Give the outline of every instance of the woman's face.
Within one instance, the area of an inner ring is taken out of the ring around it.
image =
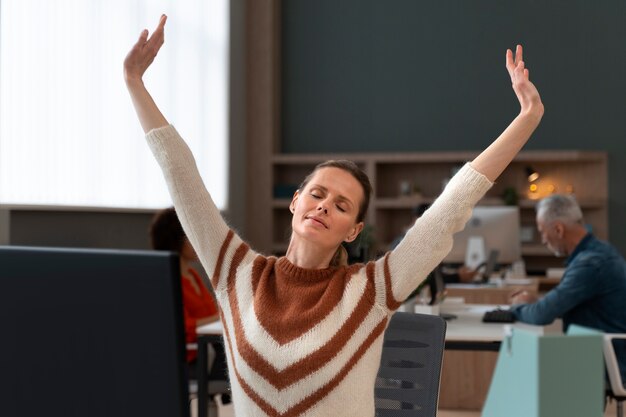
[[[363,222],[356,223],[360,205],[364,197],[362,186],[350,173],[340,168],[326,167],[318,170],[305,187],[294,194],[290,207],[293,214],[292,227],[294,234],[298,237],[318,244],[331,250],[335,250],[342,241],[350,242],[354,240],[363,228]]]

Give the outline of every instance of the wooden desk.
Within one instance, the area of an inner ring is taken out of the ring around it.
[[[462,297],[469,304],[486,304],[505,305],[510,302],[509,297],[514,291],[521,290],[525,290],[532,294],[542,295],[551,290],[559,284],[561,278],[529,277],[530,283],[521,285],[519,284],[506,284],[502,285],[488,284],[450,284],[446,285],[446,293],[448,297]]]
[[[446,297],[462,297],[467,304],[487,304],[506,305],[510,302],[509,297],[516,291],[525,290],[532,294],[538,294],[540,278],[529,278],[527,284],[507,284],[506,282],[499,285],[495,284],[446,284]]]
[[[548,292],[559,284],[561,280],[561,278],[550,278],[546,277],[544,278],[538,279],[538,290],[539,294]]]

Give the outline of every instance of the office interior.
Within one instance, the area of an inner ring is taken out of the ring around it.
[[[569,1],[500,3],[480,1],[456,1],[432,2],[359,0],[333,1],[264,0],[260,1],[230,0],[229,181],[228,206],[224,214],[230,225],[252,246],[267,253],[273,253],[272,231],[263,228],[273,216],[272,200],[275,155],[393,154],[446,152],[471,154],[484,148],[516,114],[516,104],[504,66],[504,50],[523,42],[532,79],[538,85],[546,110],[542,123],[524,149],[535,152],[571,151],[602,152],[607,155],[606,238],[626,257],[626,124],[623,116],[626,112],[626,24],[626,3],[615,0],[592,3],[582,0]],[[60,207],[0,207],[0,245],[135,249],[150,248],[146,232],[154,211]],[[445,410],[441,416],[479,416],[477,410]],[[419,69],[421,76],[412,75]]]

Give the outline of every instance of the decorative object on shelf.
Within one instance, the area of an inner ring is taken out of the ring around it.
[[[403,196],[407,196],[411,195],[412,187],[411,183],[407,180],[404,180],[400,182],[400,195]]]
[[[519,200],[519,197],[517,191],[514,187],[506,187],[503,193],[502,198],[505,204],[510,206],[517,205]]]
[[[421,187],[407,180],[403,180],[400,182],[399,193],[399,199],[406,201],[411,201],[413,205],[419,204],[423,197],[421,191]]]
[[[540,198],[538,191],[538,186],[535,182],[539,179],[540,175],[537,170],[536,170],[529,165],[525,166],[525,172],[529,183],[528,194],[528,198],[535,200]]]
[[[556,191],[556,186],[552,184],[549,184],[547,188],[549,194],[554,194]]]
[[[538,192],[538,188],[537,184],[533,184],[535,183],[529,185],[528,196],[529,199],[536,200],[540,198],[540,196]]]
[[[412,196],[413,194],[414,198],[418,198],[421,199],[422,197],[422,190],[420,186],[415,183],[413,185],[412,192]]]
[[[574,194],[574,189],[573,185],[569,184],[565,187],[565,192],[568,194]]]
[[[525,170],[527,178],[529,183],[532,183],[536,181],[540,176],[539,172],[530,166],[526,166]]]

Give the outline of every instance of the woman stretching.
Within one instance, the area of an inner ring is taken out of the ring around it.
[[[162,16],[157,28],[151,36],[144,30],[124,61],[125,81],[149,145],[161,167],[177,212],[187,235],[211,279],[221,311],[233,400],[236,416],[374,416],[374,386],[382,349],[383,334],[390,317],[400,304],[441,261],[451,248],[454,233],[462,229],[473,208],[530,137],[543,116],[543,105],[524,65],[521,46],[506,53],[506,66],[521,107],[520,113],[492,144],[457,173],[431,207],[413,226],[399,245],[380,259],[366,264],[344,265],[338,262],[341,242],[352,242],[362,229],[371,191],[368,179],[354,164],[346,161],[329,161],[318,166],[303,182],[291,200],[292,234],[286,255],[280,258],[264,256],[254,251],[227,226],[202,183],[192,154],[173,126],[162,115],[143,84],[142,77],[163,44],[166,17]]]

